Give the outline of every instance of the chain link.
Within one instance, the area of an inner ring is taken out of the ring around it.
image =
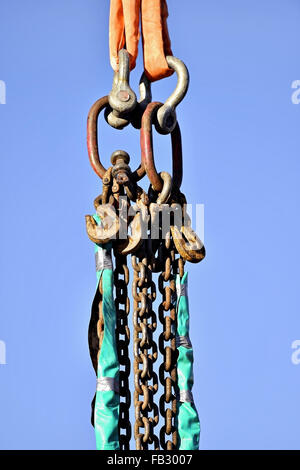
[[[152,267],[149,261],[149,248],[152,241],[145,240],[142,248],[138,256],[132,256],[132,263],[134,275],[132,289],[132,293],[134,301],[133,323],[134,325],[134,380],[135,390],[134,394],[135,412],[135,427],[134,432],[137,450],[147,450],[152,445],[154,450],[159,450],[159,440],[155,433],[155,429],[159,420],[158,406],[154,402],[154,396],[158,390],[158,378],[153,369],[153,365],[157,359],[157,346],[153,338],[157,325],[157,316],[153,310],[152,305],[156,297],[156,286],[152,279]]]
[[[131,395],[129,385],[130,368],[131,368],[128,350],[130,341],[130,331],[128,325],[128,317],[130,309],[130,303],[128,295],[129,272],[126,257],[120,255],[115,252],[116,266],[114,272],[114,283],[116,291],[115,300],[115,304],[117,316],[117,324],[116,328],[117,344],[118,357],[120,365],[119,385],[120,393],[119,426],[119,438],[120,450],[130,450],[131,428],[129,412],[131,401]]]
[[[134,397],[135,415],[134,434],[137,450],[173,450],[177,448],[176,414],[177,410],[177,366],[176,329],[177,316],[176,305],[176,275],[184,276],[184,259],[180,256],[172,236],[172,226],[164,239],[161,225],[159,229],[160,238],[152,240],[150,230],[152,221],[148,219],[148,238],[133,246],[135,251],[132,255],[133,279],[132,283],[134,335],[133,339],[134,373]],[[131,365],[129,357],[130,331],[128,324],[128,317],[130,310],[130,302],[128,296],[129,273],[126,254],[121,254],[124,242],[117,240],[113,242],[115,261],[114,277],[116,320],[116,342],[120,367],[119,378],[120,403],[119,414],[119,440],[120,450],[129,450],[132,431],[130,421],[131,396],[129,382]],[[102,279],[101,279],[94,299],[89,330],[89,346],[94,369],[97,374],[97,366],[104,333],[104,323],[102,307]],[[102,204],[108,201],[116,207],[119,216],[120,197],[125,195],[124,187],[116,181],[120,172],[112,179],[110,169],[106,173],[107,178],[101,198]],[[158,348],[154,336],[157,326],[157,316],[153,308],[156,297],[156,286],[152,277],[152,273],[158,273],[158,287],[162,298],[158,310],[158,314],[162,329],[158,339],[159,348],[163,361],[159,368],[159,378],[153,367],[158,357]],[[155,402],[155,395],[158,391],[158,380],[163,385],[163,391],[159,401],[159,407]],[[155,429],[159,422],[159,414],[164,420],[158,437]],[[140,204],[149,205],[147,198]],[[92,406],[94,412],[95,397]],[[97,199],[96,206],[101,201]]]
[[[173,240],[169,234],[159,248],[159,258],[164,267],[159,277],[158,286],[162,297],[162,301],[159,307],[159,319],[163,326],[163,330],[159,337],[159,349],[164,358],[159,370],[160,381],[164,388],[164,391],[160,398],[159,406],[161,415],[164,419],[164,424],[161,429],[160,434],[160,443],[163,450],[173,450],[177,448],[177,431],[175,422],[177,407],[177,356],[178,354],[176,346],[176,323],[177,319],[176,310],[176,290],[175,277],[178,271],[180,276],[183,277],[183,262],[182,258],[176,259],[176,253]]]

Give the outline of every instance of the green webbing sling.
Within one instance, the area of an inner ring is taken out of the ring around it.
[[[188,273],[186,272],[182,278],[177,274],[176,278],[177,304],[177,328],[176,341],[179,355],[177,361],[178,387],[177,412],[176,419],[176,423],[178,431],[178,445],[179,450],[196,450],[199,448],[200,430],[200,423],[197,411],[193,401],[192,389],[193,385],[193,351],[189,336],[189,306],[187,293]]]
[[[97,450],[119,450],[118,426],[120,397],[118,392],[119,388],[119,364],[117,352],[115,331],[116,327],[116,313],[113,295],[113,271],[111,254],[112,246],[110,242],[104,245],[96,244],[95,247],[97,282],[97,289],[101,278],[103,291],[102,302],[102,307],[104,323],[104,332],[101,349],[98,361],[97,376],[97,384],[94,414],[94,421]],[[99,225],[100,221],[99,218],[96,214],[94,218]]]

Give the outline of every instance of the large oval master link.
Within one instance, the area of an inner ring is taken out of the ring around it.
[[[130,331],[128,325],[128,317],[130,309],[130,303],[128,295],[129,270],[128,270],[126,257],[116,253],[116,266],[114,272],[114,283],[116,292],[115,303],[117,318],[116,338],[117,344],[118,357],[120,365],[119,385],[120,397],[119,422],[119,440],[120,450],[130,450],[131,428],[129,412],[131,403],[131,397],[129,385],[130,367],[129,351],[128,351],[130,339]]]

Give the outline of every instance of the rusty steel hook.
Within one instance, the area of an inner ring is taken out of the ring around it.
[[[148,227],[149,217],[148,215],[147,204],[145,204],[145,199],[147,199],[147,195],[143,192],[138,196],[137,202],[136,200],[135,214],[131,223],[130,222],[132,235],[128,234],[126,240],[117,244],[116,248],[118,252],[123,255],[127,255],[136,252],[143,242],[143,238],[145,233],[145,228]],[[145,267],[141,266],[140,268],[143,272],[144,268]],[[141,273],[141,279],[143,276],[142,271]]]
[[[103,109],[107,109],[108,105],[108,96],[104,96],[96,101],[92,106],[89,112],[87,122],[87,144],[88,152],[90,163],[93,169],[102,180],[107,170],[102,164],[99,155],[98,138],[98,119],[99,115]],[[135,181],[139,181],[145,174],[145,170],[141,164],[135,171],[132,175],[132,179]]]
[[[201,261],[205,258],[206,252],[205,248],[203,243],[198,236],[191,226],[191,220],[189,216],[186,211],[186,203],[182,206],[183,212],[183,216],[181,221],[179,224],[175,222],[171,227],[171,232],[174,243],[178,253],[180,254],[183,259],[192,263],[197,263]],[[177,204],[174,203],[170,206],[176,210]]]
[[[152,124],[155,122],[156,112],[164,105],[159,102],[152,102],[147,107],[143,115],[140,134],[141,156],[141,165],[145,170],[148,176],[154,190],[160,193],[163,188],[163,181],[156,169],[154,159],[153,145],[152,128]],[[182,158],[182,149],[181,134],[179,124],[177,123],[171,132],[172,154],[172,162],[173,186],[179,189],[181,185],[183,173]]]
[[[86,228],[88,236],[92,242],[99,244],[106,244],[111,240],[116,238],[119,232],[120,228],[120,222],[118,217],[116,214],[114,209],[111,204],[104,204],[97,207],[97,213],[100,217],[101,223],[98,225],[93,216],[87,215],[85,216],[86,222]],[[104,217],[104,224],[102,221],[102,217],[104,213],[108,218],[110,223],[109,226],[106,222],[106,217]]]
[[[127,239],[116,244],[116,249],[119,254],[126,256],[129,254],[133,253],[138,250],[142,243],[142,222],[140,213],[136,213],[132,222],[131,223],[132,231],[132,235],[127,235]]]
[[[176,249],[183,259],[192,263],[197,263],[201,261],[205,258],[206,251],[204,246],[202,242],[192,228],[189,226],[182,225],[180,228],[175,225],[171,226],[172,239],[173,238]]]

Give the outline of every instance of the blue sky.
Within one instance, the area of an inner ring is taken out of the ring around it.
[[[202,424],[201,449],[299,449],[299,404],[300,366],[292,363],[292,342],[300,339],[299,300],[299,150],[300,105],[292,104],[292,82],[300,79],[300,69],[297,49],[299,42],[300,5],[298,0],[230,0],[188,1],[171,0],[169,4],[169,27],[174,54],[186,62],[191,76],[190,90],[177,112],[183,135],[184,165],[183,189],[190,203],[205,204],[205,238],[207,257],[200,265],[189,266],[191,321],[191,336],[195,353],[195,380],[194,395]],[[95,449],[94,433],[90,423],[90,404],[95,388],[95,379],[88,352],[87,330],[95,284],[93,248],[85,233],[84,215],[93,211],[93,200],[101,191],[99,180],[89,165],[86,148],[86,116],[93,102],[110,91],[112,78],[108,54],[108,1],[64,0],[47,2],[12,0],[1,4],[0,35],[1,52],[0,79],[6,83],[6,105],[0,105],[0,180],[2,227],[0,340],[6,343],[7,364],[0,366],[0,449]],[[102,158],[108,166],[110,154],[119,147],[130,152],[133,167],[140,157],[138,131],[128,128],[123,132],[113,130],[101,119],[100,130]],[[155,137],[157,166],[161,170],[170,170],[170,145],[168,137]],[[163,101],[175,86],[173,77],[153,85],[153,99]],[[130,80],[136,90],[142,67],[141,56]]]

